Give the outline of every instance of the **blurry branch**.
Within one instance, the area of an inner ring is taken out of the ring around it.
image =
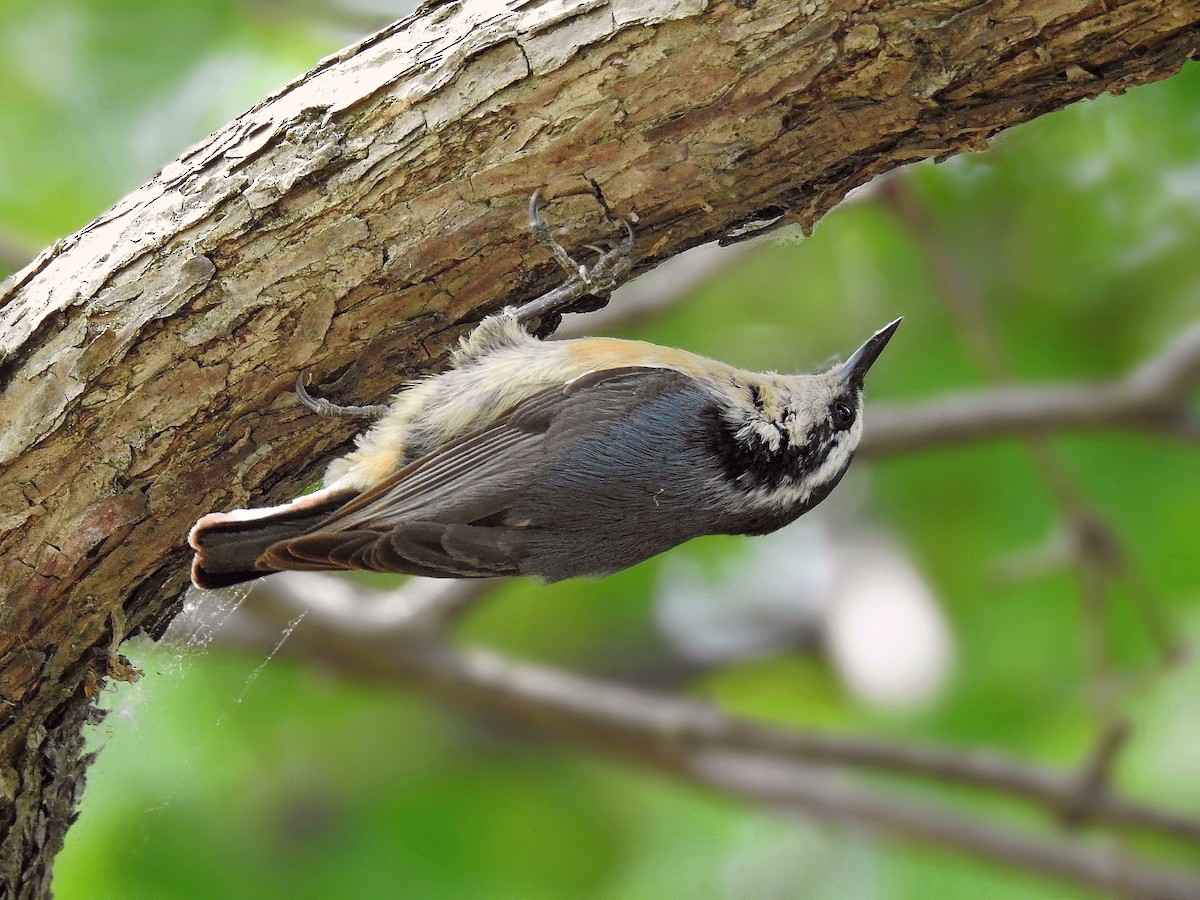
[[[1189,411],[1189,401],[1200,385],[1200,326],[1197,322],[1124,377],[1103,381],[1001,387],[963,392],[916,403],[870,403],[869,420],[859,452],[862,457],[882,457],[984,440],[1080,430],[1126,430],[1141,431],[1200,444],[1200,418]],[[755,245],[750,242],[724,247],[712,243],[689,251],[619,289],[605,307],[584,316],[567,316],[556,337],[572,337],[640,324],[667,310]]]
[[[1118,534],[1093,506],[1045,432],[1031,431],[1021,436],[1034,468],[1057,506],[1068,534],[1064,561],[1078,570],[1082,607],[1083,642],[1089,661],[1092,705],[1103,728],[1112,730],[1118,699],[1116,668],[1106,624],[1113,586],[1124,577],[1129,581],[1134,604],[1164,661],[1170,662],[1180,655],[1163,616],[1144,584],[1130,577],[1130,569]],[[1009,385],[1015,373],[995,333],[979,285],[913,190],[909,178],[890,177],[878,196],[904,225],[928,267],[934,283],[972,353],[989,379],[999,385]],[[1200,423],[1188,416],[1189,394],[1200,377],[1200,325],[1196,324],[1162,353],[1107,390],[1110,410],[1122,408],[1132,425],[1138,422],[1194,439],[1200,437]]]
[[[278,636],[278,625],[292,620],[299,609],[310,610],[310,618],[284,649],[291,655],[335,664],[340,673],[389,681],[425,674],[444,687],[455,684],[489,700],[488,706],[515,712],[536,712],[537,721],[571,729],[604,726],[636,740],[665,741],[682,749],[714,749],[765,754],[813,764],[835,764],[927,778],[995,791],[1033,803],[1058,815],[1067,809],[1076,821],[1154,830],[1200,846],[1200,820],[1137,804],[1100,790],[1081,792],[1080,783],[1103,788],[1103,779],[1074,777],[984,752],[955,752],[936,748],[819,734],[730,718],[706,704],[625,687],[505,658],[486,650],[430,650],[438,639],[424,624],[439,619],[441,600],[430,590],[419,607],[403,587],[397,595],[406,613],[395,618],[396,627],[383,629],[368,623],[380,621],[379,609],[390,604],[389,595],[366,595],[351,586],[356,598],[348,600],[346,580],[312,573],[281,573],[262,583],[245,610],[265,623],[264,638],[246,634],[218,636],[225,645],[243,640],[256,650]],[[437,657],[436,664],[421,659],[427,651]],[[452,598],[445,601],[461,611],[461,602]],[[1095,771],[1097,765],[1091,760],[1084,771]],[[339,594],[337,601],[319,598]]]
[[[663,767],[686,779],[779,808],[801,810],[1073,881],[1093,888],[1153,896],[1200,896],[1200,884],[1119,863],[1119,859],[1072,841],[1030,837],[947,816],[871,793],[826,783],[834,771],[816,766],[908,776],[991,791],[1041,807],[1062,824],[1154,831],[1200,847],[1200,820],[1124,799],[1108,787],[1112,766],[1129,733],[1122,723],[1108,728],[1078,772],[1060,772],[987,752],[951,750],[799,731],[727,717],[703,703],[667,697],[515,661],[484,650],[448,648],[440,637],[449,625],[502,582],[413,580],[387,595],[368,595],[344,579],[282,573],[260,587],[243,615],[217,636],[220,642],[269,652],[300,609],[311,614],[282,647],[282,653],[331,666],[343,674],[388,683],[418,683],[441,701],[507,713],[586,743]],[[1200,323],[1125,377],[1105,383],[998,389],[918,404],[906,409],[872,406],[866,453],[881,456],[967,440],[1078,427],[1151,427],[1183,433],[1187,397],[1200,376]],[[650,315],[675,299],[666,287],[608,307]],[[729,253],[722,250],[697,266],[700,278]]]
[[[1077,842],[1040,835],[1032,836],[984,824],[961,816],[948,815],[911,802],[901,802],[838,783],[826,775],[775,760],[699,753],[687,774],[707,786],[784,810],[793,810],[867,828],[903,840],[949,850],[1012,867],[1060,879],[1119,896],[1143,898],[1195,898],[1200,887],[1195,874],[1137,865],[1111,848],[1089,847]]]
[[[1076,776],[982,752],[965,752],[813,733],[730,717],[702,702],[662,695],[511,659],[487,650],[453,647],[440,637],[440,622],[463,611],[467,602],[460,594],[402,590],[395,597],[366,595],[342,580],[307,573],[299,576],[280,575],[263,584],[246,608],[251,620],[217,635],[222,644],[271,651],[277,646],[280,627],[294,623],[298,610],[309,615],[279,652],[335,668],[342,675],[383,683],[415,684],[438,700],[462,708],[501,712],[596,749],[655,766],[683,779],[772,806],[873,828],[894,838],[916,841],[1068,880],[1091,888],[1139,896],[1200,898],[1200,873],[1186,877],[1102,853],[1078,839],[1027,835],[936,811],[929,802],[892,799],[887,791],[847,787],[837,782],[846,768],[910,776],[994,791],[1042,807],[1059,819],[1120,829],[1146,829],[1200,846],[1200,821],[1121,798],[1107,788],[1108,754],[1088,760]]]
[[[1200,321],[1126,376],[1110,381],[1003,387],[965,392],[916,404],[871,404],[860,453],[865,456],[879,457],[1001,437],[1090,429],[1143,430],[1200,443],[1200,421],[1188,411],[1189,398],[1200,384]]]
[[[600,333],[617,328],[633,327],[652,319],[684,300],[696,290],[758,245],[754,240],[723,246],[716,242],[701,245],[667,261],[616,290],[604,307],[582,316],[568,316],[555,334],[560,338],[571,338]]]
[[[1126,721],[1116,721],[1109,725],[1094,744],[1091,753],[1079,770],[1074,799],[1108,792],[1114,768],[1120,753],[1126,745],[1132,733],[1132,728]],[[1060,810],[1062,824],[1072,827],[1081,824],[1084,814],[1075,806],[1069,803]]]

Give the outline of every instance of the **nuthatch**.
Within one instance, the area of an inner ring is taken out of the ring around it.
[[[566,284],[528,304],[485,318],[453,353],[448,371],[410,384],[388,406],[342,407],[309,397],[299,378],[296,390],[304,403],[322,414],[376,417],[351,453],[329,465],[322,489],[280,506],[207,514],[191,529],[192,579],[198,588],[214,589],[282,570],[364,570],[444,577],[538,576],[548,581],[620,571],[701,534],[766,534],[792,521],[821,502],[841,480],[861,439],[863,378],[900,324],[899,318],[880,330],[844,362],[818,374],[751,373],[685,351],[639,342],[596,337],[545,343],[526,331],[531,321],[548,320],[581,296],[606,294],[631,267],[632,229],[591,267],[580,266],[550,237],[533,194],[529,208],[531,227],[572,277]]]

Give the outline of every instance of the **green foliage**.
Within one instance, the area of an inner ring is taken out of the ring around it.
[[[1027,876],[774,817],[612,762],[598,761],[507,723],[438,711],[418,695],[358,685],[278,659],[250,678],[261,658],[214,651],[182,658],[174,648],[143,648],[136,654],[149,677],[111,692],[112,714],[94,736],[101,753],[56,875],[60,898],[310,897],[549,898],[772,897],[1080,897]],[[1003,348],[1023,380],[1112,376],[1139,361],[1197,315],[1200,286],[1200,65],[1167,82],[1076,106],[1003,135],[990,153],[912,168],[907,183],[980,294]],[[733,712],[835,729],[986,746],[1065,766],[1080,757],[1091,738],[1078,586],[1071,572],[1013,581],[997,576],[1002,563],[1043,543],[1057,524],[1056,507],[1020,445],[1011,441],[859,465],[846,490],[866,490],[866,504],[841,517],[887,531],[908,551],[944,606],[956,646],[957,665],[940,699],[909,714],[874,711],[851,697],[822,654],[800,648],[772,658],[725,665],[677,686]],[[31,243],[46,242],[85,223],[185,147],[342,43],[337,8],[311,3],[297,13],[269,3],[11,0],[0,13],[0,234]],[[895,314],[907,321],[870,381],[871,400],[912,400],[985,383],[907,227],[885,202],[871,196],[828,215],[811,239],[769,242],[636,334],[756,368],[797,371],[843,354]],[[1163,603],[1180,633],[1198,634],[1200,493],[1194,450],[1141,436],[1076,436],[1055,441],[1088,497],[1115,527],[1133,565]],[[466,622],[461,639],[564,666],[634,678],[660,678],[669,651],[655,624],[654,601],[665,563],[654,560],[604,582],[508,585]],[[1120,779],[1144,796],[1195,809],[1200,805],[1198,666],[1156,677],[1152,643],[1126,592],[1118,594],[1107,624],[1138,730]],[[747,553],[744,539],[712,539],[676,551],[706,561]],[[952,800],[985,811],[981,797]]]

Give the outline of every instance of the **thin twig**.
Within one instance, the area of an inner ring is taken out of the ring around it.
[[[1079,803],[1090,796],[1103,795],[1110,793],[1112,775],[1118,756],[1129,740],[1132,730],[1128,722],[1117,720],[1108,727],[1096,742],[1089,757],[1080,768],[1077,778],[1076,796],[1065,804],[1061,812],[1061,818],[1064,824],[1073,827],[1081,824]]]
[[[367,592],[343,579],[309,572],[280,572],[264,589],[288,596],[290,602],[300,608],[313,609],[341,623],[343,628],[358,627],[371,634],[441,634],[489,593],[508,580],[503,578],[457,579],[408,578],[397,589],[384,592]]]

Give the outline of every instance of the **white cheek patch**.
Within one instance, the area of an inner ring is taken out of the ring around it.
[[[860,441],[863,429],[860,415],[848,431],[837,433],[828,452],[819,468],[801,479],[770,489],[758,488],[749,495],[754,506],[790,506],[807,503],[813,492],[826,484],[847,466],[853,453]]]
[[[855,435],[855,428],[861,434],[861,426],[856,427],[835,437],[833,445],[819,468],[801,481],[802,500],[806,502],[813,490],[829,482],[847,465],[858,441]]]
[[[782,442],[782,436],[777,425],[756,416],[752,418],[741,427],[736,434],[737,439],[747,443],[753,438],[766,445],[771,452],[776,452],[780,449]]]

